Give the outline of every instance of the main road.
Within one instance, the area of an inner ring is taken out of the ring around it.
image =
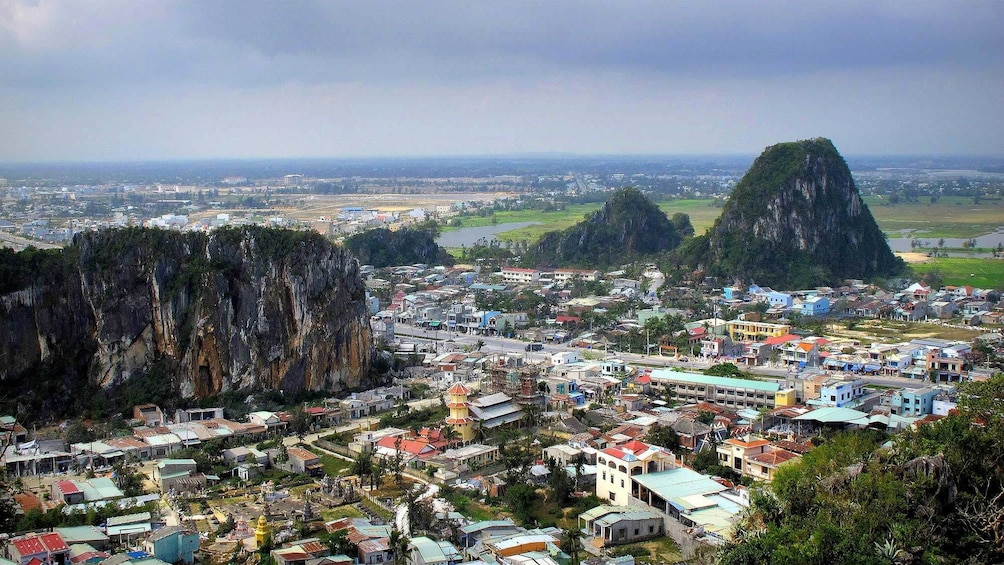
[[[543,361],[555,353],[566,351],[576,351],[584,358],[618,358],[629,364],[653,367],[675,367],[686,370],[701,371],[711,366],[713,362],[703,358],[684,358],[685,360],[658,355],[647,355],[624,352],[607,352],[561,344],[545,343],[540,351],[530,352],[525,350],[529,342],[498,336],[486,336],[436,330],[397,325],[394,332],[398,336],[433,342],[437,351],[441,353],[476,347],[479,341],[484,342],[481,351],[500,354],[521,353],[530,361]],[[922,380],[898,377],[859,375],[868,384],[889,387],[920,388],[930,383]],[[759,366],[748,369],[753,373],[776,379],[783,378],[793,374],[790,367]]]

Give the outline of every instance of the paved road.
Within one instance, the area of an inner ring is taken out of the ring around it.
[[[700,358],[684,361],[658,355],[646,355],[623,352],[615,352],[605,353],[601,350],[591,351],[587,349],[572,347],[566,344],[545,344],[541,351],[533,352],[525,352],[527,342],[498,336],[483,336],[441,331],[434,331],[408,326],[395,326],[396,335],[413,339],[435,341],[439,352],[458,350],[466,346],[474,347],[481,340],[484,344],[481,350],[490,353],[524,353],[529,361],[543,361],[552,354],[563,351],[578,351],[582,357],[595,356],[599,358],[615,357],[630,364],[657,367],[678,367],[685,370],[701,371],[711,366],[713,361]],[[912,388],[919,388],[931,384],[922,380],[898,377],[874,376],[861,375],[861,378],[868,384]],[[769,377],[782,378],[792,373],[789,367],[771,367],[763,366],[751,368],[751,372]]]

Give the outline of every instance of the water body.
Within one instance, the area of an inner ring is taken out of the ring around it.
[[[467,227],[445,232],[436,240],[437,244],[444,247],[452,247],[471,246],[479,240],[484,239],[490,242],[497,240],[495,236],[501,233],[527,227],[533,225],[539,224],[541,222],[513,222],[479,227]]]
[[[922,234],[918,234],[913,237],[888,238],[887,241],[892,251],[897,252],[923,251],[932,249],[937,247],[940,238],[926,236]],[[1004,227],[1000,227],[995,232],[976,237],[976,246],[982,248],[991,248],[1004,243]],[[945,242],[945,247],[954,248],[961,248],[967,239],[957,238],[944,238]],[[923,243],[924,249],[919,248],[912,249],[910,243],[913,238]]]

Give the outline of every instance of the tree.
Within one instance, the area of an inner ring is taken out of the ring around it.
[[[570,557],[570,565],[579,565],[579,548],[582,535],[582,531],[574,527],[566,529],[563,533],[563,544]]]
[[[519,520],[524,523],[528,523],[532,518],[532,510],[534,502],[537,498],[536,490],[529,485],[524,483],[509,484],[505,492],[504,499],[508,507]]]
[[[409,552],[410,539],[402,533],[395,527],[392,530],[388,539],[388,546],[393,555],[393,561],[394,565],[406,565]]]
[[[645,443],[647,443],[665,448],[675,452],[679,449],[679,440],[678,435],[672,427],[668,426],[662,426],[656,422],[649,430],[645,437]]]
[[[373,467],[372,453],[370,451],[364,450],[354,460],[350,469],[352,473],[360,478],[360,484],[364,478],[368,476],[372,477]],[[371,487],[372,485],[372,478],[371,479]]]
[[[291,431],[296,435],[301,443],[310,429],[310,417],[306,412],[302,406],[298,406],[291,412],[290,427]]]

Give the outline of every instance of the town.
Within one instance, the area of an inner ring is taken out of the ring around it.
[[[3,416],[3,468],[13,481],[11,531],[22,532],[4,543],[3,557],[15,563],[106,563],[449,564],[464,562],[491,564],[663,563],[698,560],[733,538],[736,524],[751,505],[751,488],[772,481],[779,469],[806,456],[822,439],[844,430],[895,432],[917,429],[955,411],[961,385],[991,379],[1001,348],[1001,290],[894,280],[879,288],[854,279],[841,286],[786,291],[757,287],[718,286],[712,278],[673,287],[653,263],[620,270],[493,268],[477,265],[402,265],[380,269],[364,266],[373,339],[394,378],[388,385],[339,398],[319,397],[290,402],[280,391],[216,406],[190,406],[169,412],[154,404],[135,404],[131,418],[94,418],[29,430],[12,416]]]

